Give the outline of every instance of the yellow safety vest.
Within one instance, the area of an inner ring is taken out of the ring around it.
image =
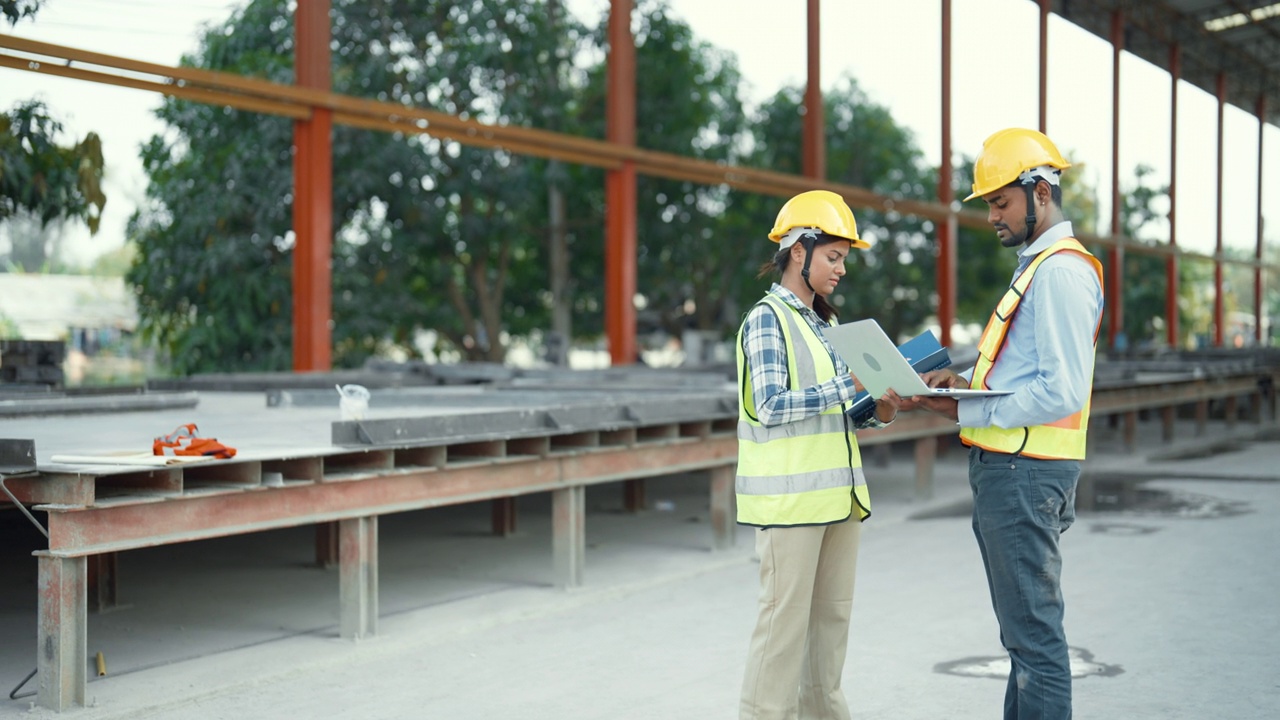
[[[966,445],[980,447],[991,451],[1043,459],[1084,459],[1086,450],[1087,426],[1090,413],[1093,367],[1091,362],[1089,373],[1089,390],[1084,407],[1078,412],[1053,422],[1028,428],[962,428],[959,439]],[[1006,337],[1021,301],[1030,286],[1036,270],[1049,257],[1060,252],[1074,253],[1088,260],[1097,274],[1101,286],[1103,275],[1102,264],[1074,238],[1065,238],[1054,243],[1040,253],[1017,278],[998,304],[981,336],[978,347],[979,354],[971,382],[973,388],[989,389],[986,380],[1005,344]],[[1093,337],[1095,351],[1101,319]]]
[[[740,524],[767,527],[833,524],[849,519],[856,509],[859,520],[870,516],[870,502],[857,441],[842,404],[828,409],[819,415],[773,427],[765,427],[757,420],[748,364],[743,348],[743,332],[740,328],[737,345],[740,397],[738,432],[739,451],[736,481],[737,520]],[[799,390],[836,377],[834,362],[817,334],[796,309],[771,293],[762,300],[779,318],[786,349],[790,390]]]

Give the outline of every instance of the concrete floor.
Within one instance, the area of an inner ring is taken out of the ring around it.
[[[518,534],[507,539],[490,536],[487,504],[385,516],[381,521],[379,637],[353,644],[337,638],[337,571],[314,568],[311,530],[303,528],[129,552],[120,556],[120,608],[90,617],[89,653],[104,652],[109,674],[88,684],[89,707],[62,714],[74,718],[557,718],[734,718],[758,583],[750,529],[740,528],[735,549],[711,552],[705,481],[680,476],[648,483],[649,510],[623,514],[620,485],[588,489],[586,587],[566,592],[551,587],[550,502],[544,495],[521,498]],[[1077,654],[1076,711],[1081,718],[1273,718],[1280,707],[1280,537],[1272,520],[1280,511],[1280,435],[1244,423],[1231,430],[1218,422],[1199,439],[1184,425],[1174,446],[1160,443],[1156,423],[1143,423],[1140,454],[1120,453],[1117,433],[1100,433],[1085,471],[1095,480],[1101,510],[1083,513],[1063,544],[1069,639]],[[880,466],[868,463],[875,513],[864,529],[845,689],[857,717],[899,720],[997,717],[1004,688],[1000,645],[969,523],[964,452],[950,451],[939,461],[934,497],[915,498],[908,447]],[[0,527],[0,718],[54,716],[7,694],[35,665],[35,564],[28,554],[44,540],[15,512],[2,512]]]

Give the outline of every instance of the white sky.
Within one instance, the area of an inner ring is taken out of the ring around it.
[[[822,9],[822,80],[828,88],[844,74],[854,76],[874,101],[889,107],[897,121],[913,130],[930,163],[940,158],[940,2],[936,0],[825,0]],[[965,0],[953,3],[952,125],[955,152],[975,155],[985,137],[1001,127],[1037,125],[1038,8],[1032,0]],[[92,130],[103,136],[108,175],[106,190],[109,199],[100,233],[92,238],[80,229],[67,245],[71,261],[83,262],[124,243],[124,226],[146,188],[137,147],[162,128],[151,113],[160,100],[149,93],[0,68],[0,108],[34,96],[45,99],[76,140]],[[36,19],[3,31],[40,40],[169,65],[196,47],[195,32],[202,23],[221,21],[238,2],[223,0],[51,0]],[[1050,18],[1049,135],[1100,191],[1099,229],[1108,228],[1111,166],[1111,46],[1054,15]],[[697,36],[736,55],[753,102],[767,97],[783,84],[804,82],[806,0],[669,0],[674,12],[687,20]],[[1184,82],[1179,89],[1178,244],[1202,252],[1211,252],[1215,242],[1216,99]],[[1130,182],[1132,169],[1141,161],[1155,168],[1154,183],[1169,182],[1170,79],[1166,73],[1128,54],[1122,55],[1121,183]],[[1256,237],[1257,121],[1249,113],[1227,106],[1224,226],[1227,247],[1252,249]],[[1280,207],[1280,130],[1267,126],[1263,208]],[[607,9],[608,0],[567,0],[568,8],[590,18]],[[1166,223],[1148,229],[1149,237],[1168,239]],[[1269,242],[1280,241],[1273,221],[1266,234]]]

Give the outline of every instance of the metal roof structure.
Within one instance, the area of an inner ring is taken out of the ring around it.
[[[1280,3],[1273,0],[1053,0],[1052,9],[1058,15],[1107,41],[1111,41],[1113,12],[1122,13],[1123,49],[1167,71],[1178,61],[1181,79],[1217,97],[1219,76],[1224,80],[1226,101],[1254,115],[1259,114],[1259,101],[1263,102],[1261,115],[1272,125],[1280,125]],[[1171,49],[1178,47],[1179,60],[1175,61]]]

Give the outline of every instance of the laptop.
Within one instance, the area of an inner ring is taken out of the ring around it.
[[[878,399],[891,387],[902,397],[929,395],[961,398],[980,397],[1011,394],[1012,391],[951,388],[929,388],[874,319],[865,319],[824,329],[823,333],[837,354],[844,359],[857,378],[872,396]]]

